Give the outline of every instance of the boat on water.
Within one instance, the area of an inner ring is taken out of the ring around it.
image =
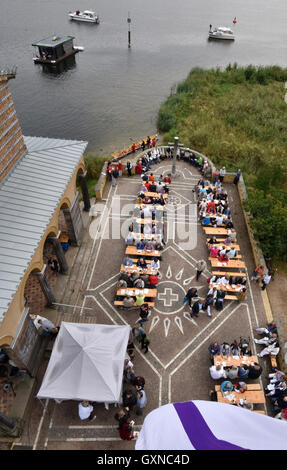
[[[219,27],[212,29],[212,25],[210,25],[210,29],[209,31],[208,38],[213,40],[231,40],[231,41],[235,39],[234,32],[229,28],[223,27]]]
[[[97,15],[94,11],[86,10],[81,12],[80,10],[76,10],[75,12],[69,12],[69,18],[72,20],[86,22],[99,24],[99,15]]]
[[[79,46],[74,46],[73,42],[74,38],[73,36],[52,36],[31,45],[37,48],[36,52],[33,58],[34,63],[40,63],[44,64],[55,65],[67,58],[75,54],[80,51],[84,50],[84,48]]]

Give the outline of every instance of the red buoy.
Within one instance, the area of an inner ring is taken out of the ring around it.
[[[233,23],[234,24],[238,23],[237,22],[236,16],[235,18],[234,16]]]

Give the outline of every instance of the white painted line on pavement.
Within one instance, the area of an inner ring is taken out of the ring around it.
[[[48,405],[49,403],[49,399],[46,399],[45,404],[43,411],[38,428],[35,440],[33,446],[33,450],[37,450],[36,449],[38,442],[39,438],[43,423],[47,410]]]

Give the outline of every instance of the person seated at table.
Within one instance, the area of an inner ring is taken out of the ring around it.
[[[145,241],[143,240],[139,240],[136,244],[136,249],[139,250],[143,250],[145,247]]]
[[[216,223],[217,228],[218,227],[221,227],[223,224],[223,217],[221,215],[217,215],[215,219]]]
[[[210,257],[215,258],[217,258],[219,254],[219,250],[217,246],[218,245],[215,245],[211,247],[210,252]]]
[[[148,192],[148,189],[145,184],[142,184],[140,187],[140,192],[143,193]]]
[[[146,235],[151,235],[152,233],[152,225],[149,223],[145,224],[144,223],[143,229],[143,233]]]
[[[230,351],[233,356],[240,356],[240,348],[236,340],[233,341],[235,342],[231,343],[230,347]]]
[[[199,186],[204,187],[205,187],[205,183],[204,178],[201,177],[197,183],[198,188]]]
[[[226,254],[228,258],[228,260],[230,260],[236,257],[237,255],[237,253],[234,247],[230,248],[226,253]]]
[[[218,255],[219,257],[226,254],[227,250],[228,249],[222,246],[219,246],[219,251]]]
[[[277,397],[281,395],[285,395],[285,393],[284,393],[287,389],[287,376],[285,375],[283,376],[282,376],[281,380],[277,382],[268,384],[266,388],[265,389],[266,393],[264,394],[267,396]]]
[[[145,286],[145,284],[143,280],[140,277],[134,281],[133,286],[134,287],[137,289],[143,289]]]
[[[280,343],[276,342],[272,344],[263,349],[258,355],[260,357],[262,357],[266,355],[270,355],[274,356],[278,355],[280,349],[279,344]]]
[[[149,252],[155,251],[154,250],[154,246],[151,240],[149,240],[146,244],[144,248],[144,251]]]
[[[211,217],[206,215],[207,216],[203,217],[202,222],[201,222],[203,226],[206,226],[211,225]]]
[[[226,369],[226,377],[230,379],[230,380],[234,380],[235,379],[238,377],[238,367],[234,365],[232,365],[232,366]]]
[[[157,185],[153,183],[151,184],[150,185],[149,191],[154,193],[157,192]]]
[[[143,194],[143,200],[144,204],[150,204],[152,201],[151,197],[147,196],[144,196]]]
[[[284,396],[279,396],[274,402],[274,411],[276,411],[276,412],[287,408],[287,395],[282,395]]]
[[[220,346],[218,342],[216,341],[212,342],[211,342],[208,348],[209,353],[212,364],[214,363],[214,356],[216,355],[220,355]]]
[[[154,182],[155,178],[152,172],[149,176],[149,181]]]
[[[216,365],[214,365],[209,368],[211,378],[215,380],[218,380],[222,378],[226,378],[226,373],[222,365],[220,364]]]
[[[118,279],[126,281],[128,287],[131,287],[133,283],[131,279],[131,273],[127,272],[128,271],[125,271],[125,270],[120,273],[120,278]]]
[[[249,368],[248,366],[244,364],[243,366],[239,366],[238,369],[238,378],[244,379],[248,378],[249,374]]]
[[[234,228],[230,228],[229,230],[228,228],[228,235],[231,240],[231,241],[233,244],[236,240],[236,232]]]
[[[223,225],[227,228],[233,228],[233,224],[230,217],[226,217],[223,221]]]
[[[131,266],[133,265],[133,261],[128,255],[126,256],[125,257],[122,263],[125,266]]]
[[[207,243],[209,248],[209,245],[213,245],[218,243],[217,242],[216,236],[212,236],[208,241]]]
[[[129,246],[133,245],[135,241],[133,234],[133,232],[129,232],[125,240],[126,245]]]
[[[157,258],[153,258],[152,262],[150,263],[150,267],[155,270],[158,270],[160,266],[160,263],[158,259]]]
[[[268,323],[267,322],[266,327],[255,328],[255,331],[260,334],[263,334],[270,335],[270,333],[277,333],[277,327],[275,321]]]
[[[234,389],[234,391],[239,393],[243,393],[247,391],[247,384],[245,382],[241,381],[239,381],[239,382],[235,384]]]
[[[141,269],[145,269],[147,268],[147,264],[145,259],[142,257],[140,257],[137,262],[137,266],[143,268]]]
[[[222,382],[220,388],[220,392],[232,392],[234,388],[233,384],[231,383],[233,382],[231,382],[227,380],[227,381]]]
[[[247,355],[248,347],[249,349],[250,337],[248,340],[241,337],[240,338],[239,345],[241,352],[242,355]]]
[[[149,275],[149,279],[148,282],[149,286],[147,287],[151,288],[155,288],[158,284],[159,280],[158,279],[158,275],[154,274],[150,274],[152,275]]]
[[[141,294],[136,295],[136,303],[135,301],[136,306],[141,307],[145,302],[145,295],[143,293],[139,293]]]
[[[233,244],[232,243],[231,239],[228,235],[224,241],[224,244],[227,245]]]
[[[230,346],[227,342],[223,342],[220,346],[220,354],[222,357],[226,356],[230,356],[231,352],[231,350]]]
[[[128,294],[124,297],[123,302],[123,306],[129,308],[129,307],[133,307],[135,306],[135,302],[133,296],[132,296]]]
[[[226,190],[222,189],[220,193],[219,192],[218,197],[221,201],[222,200],[226,201],[228,197]]]
[[[207,205],[207,207],[206,211],[209,215],[211,213],[215,214],[216,212],[215,202],[213,201],[209,201]]]
[[[120,289],[126,289],[128,287],[127,283],[124,279],[120,279],[118,282],[117,286],[117,290]]]
[[[276,332],[268,334],[263,338],[259,339],[259,340],[255,338],[254,341],[257,344],[262,344],[266,346],[270,345],[276,342],[277,342],[278,336]]]
[[[218,259],[219,262],[228,262],[229,260],[228,256],[226,255],[228,254],[223,254],[219,256]]]
[[[254,362],[254,363],[248,366],[249,373],[247,378],[256,379],[262,374],[262,370],[263,370],[261,366],[256,362]]]

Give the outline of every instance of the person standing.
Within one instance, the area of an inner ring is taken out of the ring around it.
[[[226,172],[225,167],[222,167],[219,172],[219,178],[221,183],[223,182],[224,178]]]
[[[263,277],[261,290],[265,290],[267,285],[268,285],[271,279],[271,274],[269,271],[268,274],[267,274]]]
[[[236,186],[237,185],[241,175],[241,171],[242,170],[238,169],[235,177],[233,182]]]
[[[193,316],[198,317],[198,314],[202,308],[202,305],[198,299],[196,302],[195,301],[192,307],[192,312],[190,314],[191,318]]]
[[[144,353],[145,355],[148,351],[148,347],[150,343],[150,340],[145,333],[141,335],[141,349],[145,349]]]
[[[90,419],[88,420],[93,420],[97,417],[94,415],[93,417],[93,412],[94,408],[92,404],[91,405],[89,401],[81,401],[78,406],[78,410],[79,416],[81,420]]]
[[[137,397],[136,414],[138,415],[142,415],[143,411],[142,411],[145,406],[146,406],[147,402],[146,394],[144,390],[145,389],[142,389],[137,391]]]
[[[132,177],[132,171],[131,173],[132,167],[132,163],[129,161],[128,160],[126,166],[129,178],[131,175]]]
[[[206,262],[203,260],[199,260],[196,265],[197,274],[196,275],[196,280],[198,281],[199,278],[202,273],[206,268]]]
[[[118,166],[118,171],[120,178],[122,176],[122,172],[123,166],[121,161],[119,161]]]

